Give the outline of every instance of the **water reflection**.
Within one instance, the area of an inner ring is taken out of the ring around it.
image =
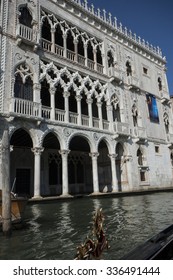
[[[93,214],[95,210],[101,207],[105,216],[105,227],[108,239],[111,247],[109,251],[105,251],[104,256],[105,259],[119,259],[131,249],[137,245],[172,223],[173,208],[172,205],[173,193],[158,194],[128,197],[112,198],[84,198],[67,201],[58,201],[53,203],[29,205],[27,206],[26,217],[28,228],[18,231],[13,231],[11,239],[5,239],[0,235],[0,259],[73,259],[76,252],[76,248],[85,238],[91,229],[91,223]]]

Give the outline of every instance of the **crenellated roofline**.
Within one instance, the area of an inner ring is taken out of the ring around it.
[[[147,41],[146,41],[139,36],[136,35],[136,33],[132,33],[132,31],[127,29],[127,27],[124,27],[121,22],[118,22],[116,17],[113,17],[111,13],[106,12],[105,8],[102,10],[98,8],[96,10],[93,4],[89,5],[87,0],[65,0],[67,1],[62,0],[58,1],[59,0],[52,0],[52,2],[56,3],[62,7],[67,9],[67,4],[70,4],[79,9],[79,10],[87,15],[89,15],[92,20],[92,25],[95,25],[96,29],[95,21],[99,23],[112,33],[119,37],[120,37],[122,41],[123,39],[130,44],[132,44],[138,48],[139,48],[149,54],[154,56],[165,64],[166,62],[166,57],[162,55],[162,52],[160,47],[158,46],[156,47],[151,44]],[[72,9],[69,9],[71,13],[75,13],[76,12],[74,8],[70,8]],[[90,19],[86,16],[85,21],[87,21]],[[76,15],[80,17],[80,13],[79,13],[74,15],[76,16]]]

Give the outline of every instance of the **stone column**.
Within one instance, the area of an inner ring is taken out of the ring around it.
[[[33,88],[33,101],[37,103],[38,104],[34,105],[34,112],[35,116],[41,117],[41,98],[40,100],[41,85],[38,83],[34,83]]]
[[[85,64],[86,68],[88,65],[88,60],[87,47],[87,43],[85,43],[84,46],[84,50]]]
[[[109,130],[113,132],[114,131],[113,122],[113,109],[111,104],[107,104],[107,108],[106,106],[107,110],[107,116],[109,123]]]
[[[65,34],[63,35],[63,39],[64,53],[64,57],[67,58],[67,35]]]
[[[86,101],[88,105],[88,109],[89,123],[89,127],[93,127],[93,123],[92,110],[92,106],[93,100],[91,99],[87,99]]]
[[[65,109],[64,107],[65,113],[65,122],[68,123],[69,123],[69,99],[70,93],[68,92],[64,92],[63,96],[64,98],[64,105]]]
[[[78,40],[74,39],[74,47],[75,57],[74,61],[75,59],[75,62],[78,62]]]
[[[81,117],[82,119],[81,112],[81,101],[82,97],[78,95],[76,97],[77,102],[77,106],[78,120],[78,125],[81,125],[82,122]]]
[[[94,62],[94,70],[97,71],[97,52],[96,48],[93,48]]]
[[[3,234],[6,236],[10,236],[11,232],[11,202],[10,183],[10,149],[9,136],[8,129],[4,129],[2,137],[2,143],[0,147],[0,172],[2,188],[2,226]]]
[[[54,27],[52,27],[51,30],[51,41],[52,43],[51,48],[51,52],[55,53],[55,31],[56,31]]]
[[[40,197],[41,195],[41,179],[40,181],[41,175],[41,154],[44,150],[44,148],[40,147],[36,147],[32,149],[31,149],[34,154],[34,197]]]
[[[99,192],[99,188],[98,175],[98,170],[97,159],[99,155],[100,154],[95,152],[93,153],[88,154],[91,156],[92,160],[92,166],[93,182],[93,189],[94,193],[98,193]]]
[[[118,183],[116,171],[116,160],[115,162],[116,158],[116,154],[109,154],[110,160],[111,160],[111,164],[112,180],[112,191],[118,192]]]
[[[56,89],[52,88],[50,90],[51,104],[51,120],[55,120],[55,95]]]
[[[68,155],[70,151],[71,150],[60,150],[59,153],[61,154],[62,160],[62,195],[69,195],[68,184]]]
[[[103,129],[103,124],[102,111],[102,103],[100,100],[98,103],[97,101],[98,110],[99,124],[99,128],[102,129]]]

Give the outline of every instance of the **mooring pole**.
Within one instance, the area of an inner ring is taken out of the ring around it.
[[[4,236],[10,236],[11,234],[11,202],[10,183],[10,149],[9,136],[8,129],[4,129],[3,135],[2,137],[1,156],[1,165],[2,185],[2,228]]]

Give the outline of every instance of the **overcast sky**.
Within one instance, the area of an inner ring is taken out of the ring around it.
[[[162,50],[164,56],[166,56],[167,62],[167,75],[168,81],[169,91],[173,96],[173,0],[111,0],[107,1],[101,0],[88,0],[89,7],[92,2],[95,8],[105,9],[107,12],[111,12],[112,16],[117,17],[118,21],[122,23],[124,27],[126,26],[129,30],[131,29],[133,33],[135,33],[146,41],[147,41],[154,46],[159,46]]]

